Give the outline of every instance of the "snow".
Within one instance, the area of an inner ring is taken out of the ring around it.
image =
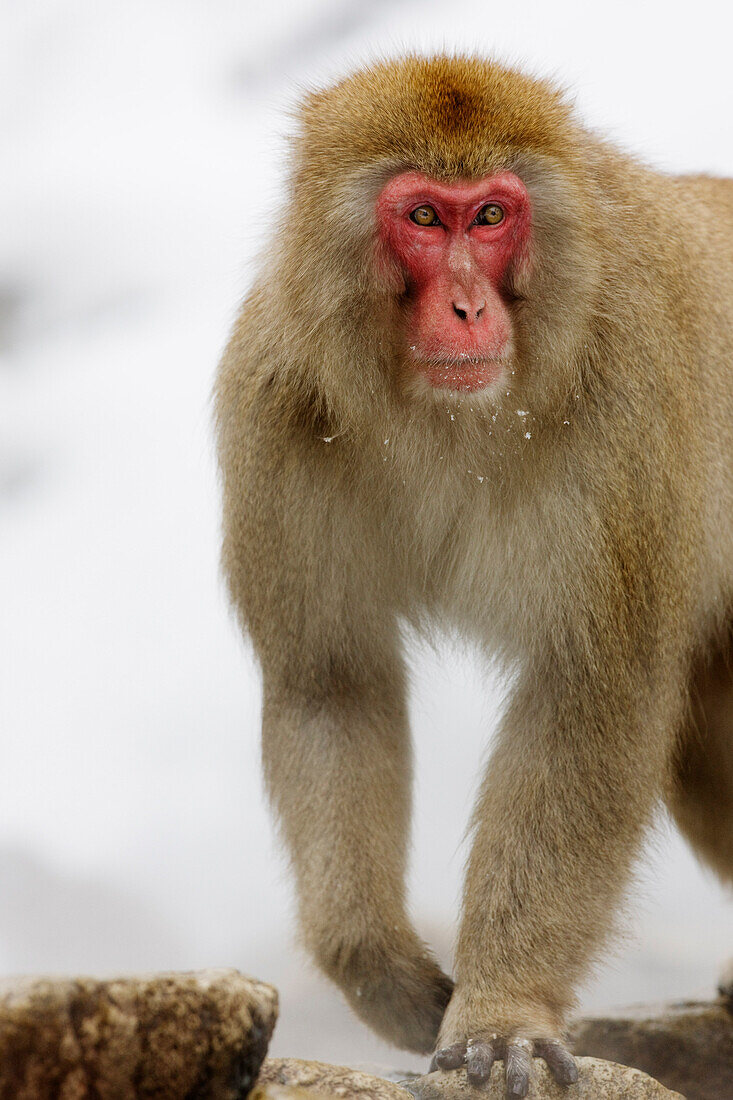
[[[284,1007],[272,1051],[335,1060],[396,1062],[407,1068],[421,1061],[392,1053],[350,1018],[339,997],[310,968],[295,945],[290,881],[264,805],[258,759],[259,680],[251,654],[238,638],[218,577],[218,498],[211,437],[209,397],[215,364],[272,212],[281,200],[287,109],[302,86],[336,77],[362,60],[408,48],[461,48],[491,52],[572,86],[582,116],[663,167],[733,172],[733,145],[727,140],[732,98],[727,55],[732,16],[724,4],[701,0],[692,21],[682,3],[618,3],[601,10],[580,0],[532,1],[490,12],[477,0],[446,10],[441,0],[240,3],[233,0],[30,0],[4,9],[0,48],[0,147],[4,161],[0,245],[0,714],[4,751],[0,796],[0,972],[71,971],[234,965],[279,985]],[[412,899],[419,928],[448,959],[459,895],[466,816],[498,705],[498,688],[475,661],[447,649],[416,654],[413,712],[418,769]],[[731,903],[673,835],[662,829],[643,871],[645,905],[634,913],[634,937],[586,991],[586,1005],[711,990],[718,962],[730,949]],[[453,747],[465,769],[444,767],[446,745]]]

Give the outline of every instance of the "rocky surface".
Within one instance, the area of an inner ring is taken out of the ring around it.
[[[686,1003],[650,1007],[642,1006],[577,1021],[571,1029],[570,1042],[574,1052],[611,1060],[642,1069],[669,1088],[679,1091],[689,1100],[733,1100],[733,1017],[723,998],[720,1002]]]
[[[347,1067],[312,1061],[286,1059],[265,1059],[258,1081],[258,1087],[288,1087],[327,1097],[353,1097],[362,1100],[409,1100],[403,1087],[385,1077]]]
[[[267,1059],[264,1064],[259,1081],[265,1090],[262,1100],[289,1100],[288,1093],[283,1097],[269,1097],[269,1088],[295,1088],[300,1094],[307,1093],[328,1097],[360,1097],[364,1100],[405,1100],[406,1090],[419,1100],[505,1100],[504,1068],[502,1063],[495,1064],[489,1085],[479,1090],[469,1085],[464,1071],[446,1073],[438,1072],[407,1079],[400,1084],[345,1067],[292,1059]],[[532,1100],[683,1100],[678,1093],[670,1091],[638,1070],[590,1058],[580,1058],[580,1081],[569,1089],[558,1086],[551,1078],[543,1063],[536,1061]]]
[[[542,1062],[536,1062],[530,1100],[685,1100],[678,1093],[670,1091],[647,1075],[637,1070],[592,1058],[579,1058],[578,1063],[580,1074],[578,1083],[569,1087],[562,1087],[555,1082]],[[502,1063],[495,1063],[488,1086],[477,1089],[469,1084],[465,1072],[437,1072],[416,1079],[410,1083],[409,1089],[418,1100],[506,1100],[504,1067]]]
[[[383,1068],[359,1069],[295,1059],[264,1059],[277,1015],[277,994],[273,988],[228,969],[97,980],[40,978],[0,981],[0,1100],[245,1100],[353,1100],[481,1100],[505,1100],[504,1065],[497,1063],[487,1086],[479,1090],[469,1085],[464,1071],[405,1076]],[[542,1061],[536,1061],[531,1100],[733,1100],[733,982],[726,976],[719,1001],[630,1009],[577,1021],[571,1031],[571,1046],[579,1058],[580,1082],[566,1090],[555,1084]]]
[[[230,969],[110,979],[21,979],[0,983],[0,1100],[185,1100],[242,1100],[250,1090],[260,1068],[277,1016],[277,994],[272,987],[245,977]]]
[[[248,1100],[317,1100],[320,1094],[309,1088],[303,1088],[295,1086],[275,1083],[258,1083],[249,1096]],[[406,1100],[404,1092],[402,1100]]]

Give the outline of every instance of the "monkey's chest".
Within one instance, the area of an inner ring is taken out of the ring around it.
[[[419,509],[404,512],[399,519],[401,553],[400,592],[407,596],[406,604],[419,605],[430,618],[480,642],[484,646],[522,656],[525,640],[558,614],[567,575],[581,564],[573,562],[580,542],[577,533],[584,524],[567,500],[526,496],[520,508],[508,508],[494,498],[488,486],[486,493],[476,491],[462,499],[455,495],[441,502],[433,498],[434,510],[423,500]]]

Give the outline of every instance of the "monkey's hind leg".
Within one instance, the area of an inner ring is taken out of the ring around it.
[[[719,647],[712,660],[696,670],[693,678],[691,713],[680,740],[673,785],[668,804],[680,829],[701,860],[715,871],[723,882],[733,885],[733,647],[729,640],[724,647]],[[722,971],[718,992],[733,1005],[733,958]]]
[[[680,739],[672,790],[668,799],[668,805],[679,827],[701,860],[715,871],[722,881],[733,886],[733,646],[729,639],[723,647],[719,647],[712,660],[696,670],[692,684],[690,717]]]

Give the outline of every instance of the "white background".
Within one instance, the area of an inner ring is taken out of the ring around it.
[[[208,399],[215,364],[281,191],[287,111],[302,87],[327,80],[365,59],[403,49],[460,48],[492,54],[563,82],[587,122],[664,169],[733,172],[731,10],[728,4],[567,0],[491,5],[482,0],[239,2],[232,0],[6,0],[0,3],[0,505],[0,971],[94,971],[234,965],[280,986],[283,1010],[272,1051],[323,1059],[421,1064],[378,1044],[307,964],[295,945],[289,880],[264,806],[258,763],[258,679],[250,653],[236,636],[218,576],[218,505]],[[418,763],[412,897],[418,925],[449,963],[464,855],[462,834],[495,719],[498,693],[477,663],[446,648],[437,655],[416,651],[413,714]],[[664,825],[643,865],[626,939],[584,992],[584,1006],[711,992],[720,958],[733,951],[733,905]]]

